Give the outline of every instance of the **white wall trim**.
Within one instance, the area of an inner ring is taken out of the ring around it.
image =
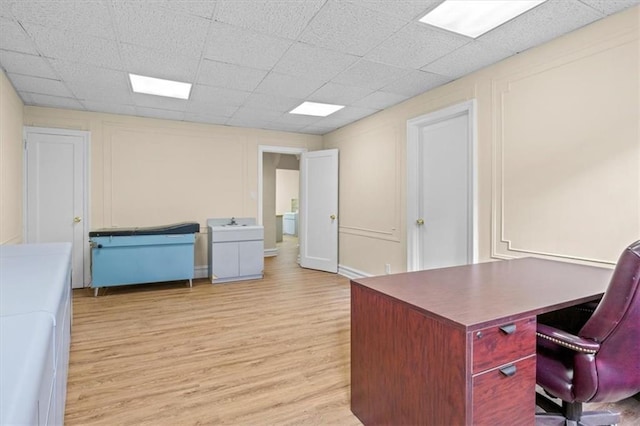
[[[407,199],[406,222],[407,250],[407,271],[415,271],[420,263],[420,252],[418,232],[413,225],[419,214],[420,197],[417,193],[420,176],[419,169],[419,146],[421,138],[421,130],[425,127],[453,116],[467,113],[468,118],[469,142],[471,178],[470,186],[471,190],[470,199],[470,224],[472,240],[470,244],[470,256],[473,264],[478,262],[478,207],[477,126],[477,103],[475,99],[467,101],[407,120]]]
[[[372,275],[344,265],[338,265],[338,274],[342,276],[346,277],[350,279],[355,279],[362,278],[371,277]]]
[[[270,249],[265,249],[264,252],[264,257],[274,257],[278,255],[278,250],[277,248],[274,248]]]
[[[195,266],[194,269],[194,279],[197,279],[208,278],[208,273],[209,269],[208,265],[201,265],[199,266]]]

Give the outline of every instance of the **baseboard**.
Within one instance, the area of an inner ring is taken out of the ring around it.
[[[278,255],[278,249],[276,248],[272,248],[274,249],[265,249],[264,252],[264,257],[273,257]]]
[[[196,266],[194,269],[194,278],[197,279],[204,278],[208,278],[208,265],[203,265],[205,266]]]
[[[372,275],[343,265],[338,265],[338,274],[346,277],[350,279],[352,279],[363,278],[372,276]]]

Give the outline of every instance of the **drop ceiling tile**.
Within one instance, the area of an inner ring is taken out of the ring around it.
[[[513,52],[481,40],[475,40],[470,43],[451,53],[423,67],[422,70],[450,77],[456,79],[477,70],[500,61],[514,54]]]
[[[270,121],[275,120],[282,116],[283,112],[266,109],[251,108],[243,106],[234,113],[233,118],[248,120],[256,119],[262,121]]]
[[[224,117],[228,118],[232,116],[238,110],[239,106],[216,105],[211,102],[199,102],[190,100],[187,105],[184,113],[194,116],[198,115],[207,116]]]
[[[32,54],[33,55],[38,55],[39,53],[36,48],[35,45],[29,36],[19,24],[13,20],[0,18],[0,49],[8,50]]]
[[[19,91],[18,90],[18,94],[26,106],[27,105],[34,105],[35,103],[32,98],[31,93]]]
[[[323,117],[295,114],[286,113],[281,115],[278,119],[274,120],[275,124],[283,125],[292,126],[298,129],[311,125],[321,120]]]
[[[70,98],[65,97],[51,96],[43,94],[32,93],[31,96],[33,103],[38,106],[58,108],[80,110],[84,110],[84,108],[77,100]]]
[[[197,123],[204,123],[220,125],[224,125],[228,121],[228,117],[224,116],[207,115],[194,113],[190,113],[186,112],[184,115],[184,120]]]
[[[208,86],[199,84],[195,84],[192,88],[190,99],[195,102],[206,103],[214,105],[227,106],[241,106],[249,96],[251,92]]]
[[[583,3],[606,15],[609,15],[639,4],[640,4],[640,0],[579,0]]]
[[[216,1],[206,0],[160,0],[160,2],[157,0],[146,0],[149,2],[155,2],[163,7],[176,12],[202,17],[210,20],[213,16],[216,6]]]
[[[291,124],[283,123],[271,122],[261,128],[275,131],[283,132],[296,133],[300,133],[303,127],[297,124]]]
[[[351,106],[348,106],[326,117],[327,118],[332,118],[337,120],[344,119],[355,121],[380,111],[376,109]]]
[[[137,93],[133,93],[132,96],[133,101],[136,107],[142,107],[165,110],[177,111],[184,112],[187,106],[188,100],[145,94]]]
[[[34,41],[45,57],[70,61],[121,70],[122,66],[116,41],[96,37],[88,35],[81,35],[53,29],[30,23],[25,23],[24,26],[28,33],[32,36]]]
[[[281,73],[298,76],[305,76],[316,79],[329,80],[356,62],[359,58],[355,56],[342,53],[321,48],[302,43],[295,43],[284,55],[274,67],[273,70]]]
[[[84,106],[86,110],[96,112],[125,115],[136,115],[136,107],[129,105],[123,105],[119,104],[102,102],[92,101],[86,101],[80,101]]]
[[[183,112],[168,110],[152,108],[142,107],[138,106],[136,109],[136,115],[153,118],[158,118],[162,119],[182,121],[184,118],[184,114]]]
[[[382,91],[404,95],[410,97],[416,96],[436,87],[451,81],[451,78],[428,72],[414,70],[399,79],[382,88]]]
[[[330,116],[324,118],[313,124],[313,126],[320,127],[330,128],[334,130],[345,126],[355,121],[349,118],[337,118]]]
[[[128,2],[123,1],[113,3],[115,25],[120,41],[132,44],[142,45],[157,50],[163,50],[186,56],[200,57],[205,42],[210,21],[196,16],[177,13],[159,6],[157,2]]]
[[[386,85],[409,73],[412,70],[399,68],[393,66],[365,60],[361,60],[353,66],[334,78],[332,82],[366,88],[373,90],[377,90]]]
[[[310,126],[305,127],[300,130],[302,133],[320,135],[324,135],[336,129],[332,126],[320,126],[315,124]]]
[[[268,71],[262,70],[214,61],[208,60],[202,60],[197,80],[198,83],[211,86],[248,91],[254,90],[266,76]]]
[[[276,95],[294,98],[305,98],[318,89],[325,83],[324,80],[311,79],[304,77],[296,77],[281,73],[271,72],[264,79],[256,89],[255,91],[259,93]]]
[[[348,105],[352,104],[358,100],[363,98],[372,93],[371,89],[345,85],[329,82],[313,93],[309,97],[310,101],[336,104],[341,105]]]
[[[0,18],[4,18],[13,19],[13,16],[11,12],[11,8],[13,4],[17,2],[18,1],[8,0],[3,0],[5,1],[0,1]]]
[[[516,52],[521,52],[535,46],[546,42],[554,38],[584,26],[602,17],[600,13],[583,3],[574,0],[572,1],[547,1],[528,12],[517,17],[497,28],[481,36],[477,40],[485,42],[492,46]]]
[[[369,52],[365,57],[366,59],[400,67],[417,69],[441,57],[470,42],[471,38],[440,30],[421,23],[414,23],[399,31]]]
[[[71,90],[79,99],[112,103],[119,103],[132,105],[131,92],[128,80],[126,73],[119,71],[87,65],[74,63],[60,60],[52,60],[52,65],[67,84]]]
[[[53,79],[60,79],[47,60],[39,56],[32,55],[10,51],[0,50],[0,63],[7,72],[46,78]]]
[[[291,45],[292,41],[280,38],[273,37],[219,22],[212,22],[204,52],[204,58],[239,65],[268,70],[274,66]]]
[[[357,106],[372,109],[384,109],[397,104],[409,98],[408,96],[401,95],[394,93],[390,93],[381,91],[377,91],[373,93],[354,103],[353,106]]]
[[[74,96],[65,85],[61,81],[17,74],[8,73],[7,75],[11,81],[14,87],[17,91],[21,91],[46,95],[72,98]]]
[[[244,107],[264,109],[271,109],[275,111],[287,112],[294,108],[303,102],[304,100],[300,98],[292,98],[284,96],[270,94],[256,93],[252,93],[247,99],[244,104]]]
[[[263,33],[291,39],[296,39],[300,33],[306,26],[309,21],[324,4],[325,0],[306,0],[302,1],[280,0],[254,0],[250,1],[220,0],[214,16],[216,20],[222,22]]]
[[[21,22],[31,22],[52,29],[83,34],[90,34],[94,36],[115,40],[115,33],[111,24],[111,20],[107,3],[99,1],[70,1],[25,1],[15,2],[11,8],[13,15]]]
[[[126,72],[159,78],[193,83],[200,60],[192,57],[170,54],[165,51],[157,51],[141,46],[124,43],[120,43],[120,50],[123,63],[123,68]]]
[[[267,128],[266,126],[272,121],[254,118],[249,118],[251,119],[237,117],[233,117],[226,120],[226,125],[238,127],[242,127],[255,128],[257,129],[262,128]]]
[[[329,0],[316,16],[312,20],[300,36],[299,40],[318,46],[324,47],[329,49],[361,56],[383,41],[404,26],[408,22],[361,7],[356,4]]]
[[[410,21],[423,16],[430,10],[442,2],[444,0],[415,1],[417,0],[396,0],[392,1],[386,0],[349,0],[349,3],[353,3],[366,8],[382,13],[400,18],[404,20]]]

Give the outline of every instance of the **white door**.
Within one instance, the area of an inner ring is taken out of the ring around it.
[[[408,215],[407,230],[412,244],[409,248],[409,270],[429,269],[474,263],[474,187],[473,132],[471,108],[469,104],[464,104],[467,108],[455,108],[424,117],[408,135],[416,146],[409,146],[408,152],[414,158],[408,157],[410,186],[408,197],[412,199],[408,207]]]
[[[25,242],[30,243],[61,242],[71,242],[73,246],[72,261],[72,288],[81,288],[88,280],[88,269],[84,267],[88,260],[88,225],[86,219],[86,183],[85,162],[89,136],[87,132],[34,128],[25,128],[26,143],[25,148]]]
[[[302,154],[300,162],[300,207],[299,222],[300,263],[302,267],[337,273],[338,267],[338,149],[315,151]]]

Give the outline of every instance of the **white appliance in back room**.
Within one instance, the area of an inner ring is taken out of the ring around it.
[[[283,233],[289,235],[298,236],[298,212],[285,212],[283,216]]]
[[[215,218],[207,220],[209,243],[209,277],[212,283],[217,283],[257,279],[263,279],[264,259],[264,227],[256,224],[256,218],[233,218]]]

